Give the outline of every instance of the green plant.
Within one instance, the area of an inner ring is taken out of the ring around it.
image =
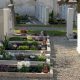
[[[39,64],[35,66],[30,66],[29,68],[29,72],[36,72],[41,73],[43,68],[43,65],[41,64]]]
[[[21,69],[19,69],[19,72],[29,72],[29,68],[24,65],[23,65]]]
[[[32,41],[32,43],[30,44],[37,46],[38,44],[38,42],[36,41]]]
[[[12,37],[8,39],[11,41],[26,41],[27,39],[28,38],[16,37]]]
[[[30,49],[31,50],[37,50],[37,47],[33,45],[32,45]]]
[[[5,48],[1,46],[0,47],[0,55],[6,54],[5,53]]]
[[[21,44],[25,45],[29,45],[28,41],[26,41]]]
[[[18,14],[15,15],[16,20],[16,24],[20,24],[21,16]]]
[[[6,52],[4,47],[0,47],[0,55],[4,56],[3,57],[2,59],[7,60],[11,60],[12,58],[12,56],[8,53]]]
[[[15,59],[20,60],[24,60],[25,56],[23,54],[19,54],[14,56],[17,58]]]
[[[39,56],[38,56],[37,60],[40,61],[46,61],[46,57],[42,55],[41,55]]]
[[[29,50],[29,46],[20,46],[16,49],[19,50]]]
[[[3,59],[6,60],[11,60],[12,58],[12,56],[7,53],[3,54]]]
[[[32,45],[37,46],[38,44],[38,42],[36,41],[32,41],[26,40],[28,41],[23,42],[23,45]]]
[[[53,19],[54,15],[53,10],[49,15],[49,23],[53,23],[54,17]]]
[[[37,72],[42,72],[43,66],[43,64],[38,64],[37,67],[38,71],[37,69]]]
[[[7,36],[4,37],[3,45],[5,49],[8,49],[9,45],[9,40]]]

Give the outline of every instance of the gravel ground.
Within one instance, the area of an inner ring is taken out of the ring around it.
[[[80,80],[80,55],[77,53],[76,48],[76,42],[71,42],[66,39],[66,37],[55,37],[51,38],[51,39],[54,45],[52,46],[55,48],[53,48],[55,52],[54,51],[54,55],[52,51],[54,63],[54,71],[53,69],[54,74],[54,78],[52,79],[57,80]]]

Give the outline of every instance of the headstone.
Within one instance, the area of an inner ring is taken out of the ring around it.
[[[44,22],[44,5],[42,5],[42,20],[41,20],[43,24]]]
[[[80,52],[80,13],[78,14],[77,15],[77,29],[78,33],[76,34],[78,34],[77,43],[77,50],[79,54]]]
[[[5,9],[0,9],[0,20],[1,18],[0,23],[0,40],[3,40],[5,35],[7,35],[11,34],[13,29],[12,24],[12,20],[11,13],[9,12],[11,12],[9,8],[3,8]]]
[[[40,20],[42,23],[42,6],[40,4]]]
[[[47,25],[48,24],[49,14],[49,10],[46,6],[44,9],[44,24]]]
[[[67,13],[67,38],[72,39],[73,37],[73,22],[74,10],[73,8],[68,8]]]
[[[58,12],[58,2],[57,4],[58,1],[57,0],[53,0],[53,8],[54,16],[56,16]]]

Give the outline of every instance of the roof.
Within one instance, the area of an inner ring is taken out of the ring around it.
[[[69,0],[68,4],[70,4],[75,3],[73,4],[77,3],[77,0]],[[62,0],[58,0],[59,5],[60,4],[64,4],[60,1]],[[66,0],[64,0],[64,1],[65,1]]]

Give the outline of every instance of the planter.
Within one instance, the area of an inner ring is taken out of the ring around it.
[[[0,68],[1,73],[0,76],[7,77],[19,77],[34,78],[52,78],[53,76],[53,70],[50,65],[50,57],[51,53],[50,42],[49,36],[39,36],[35,37],[37,36],[31,36],[31,34],[26,40],[26,36],[18,36],[21,37],[23,38],[22,41],[20,37],[20,41],[19,42],[19,38],[14,40],[9,41],[9,44],[13,45],[11,46],[16,48],[12,49],[14,48],[11,49],[12,48],[8,45],[10,47],[10,49],[9,51],[8,49],[4,51],[8,52],[12,57],[12,59],[10,60],[0,60],[0,64],[2,68]],[[32,44],[27,43],[23,44],[24,41],[25,43],[25,39],[27,42],[27,40],[28,38],[28,41]],[[42,48],[40,49],[42,50],[38,49],[35,50],[35,46],[40,47],[38,48]],[[35,42],[33,43],[30,42],[34,40],[33,39],[34,37],[36,42],[37,41],[37,43]],[[6,42],[5,40],[5,44],[6,43],[7,45],[8,44],[8,40],[7,39],[7,43]],[[22,33],[27,33],[24,31],[22,31]],[[47,64],[47,66],[42,65],[44,64]],[[11,68],[15,66],[16,66],[15,68]],[[42,33],[41,33],[42,35],[44,34]],[[17,47],[18,49],[18,50],[16,49]]]
[[[15,77],[20,78],[25,78],[23,77],[28,78],[53,78],[53,70],[51,69],[49,73],[26,73],[14,72],[0,72],[0,77],[3,77],[1,76],[6,77],[13,77],[11,78]]]

